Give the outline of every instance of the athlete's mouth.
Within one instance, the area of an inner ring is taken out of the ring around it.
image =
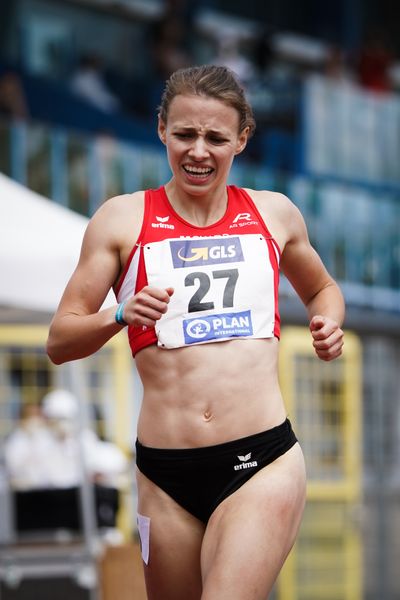
[[[183,168],[184,171],[191,176],[202,178],[206,177],[212,173],[214,169],[210,167],[197,167],[189,165],[184,165]]]

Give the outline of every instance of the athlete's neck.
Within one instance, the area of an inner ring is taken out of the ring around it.
[[[191,194],[187,193],[176,186],[173,178],[165,185],[165,189],[169,202],[176,213],[186,221],[196,226],[205,227],[213,224],[219,221],[226,213],[228,201],[228,195],[226,186],[209,194]]]

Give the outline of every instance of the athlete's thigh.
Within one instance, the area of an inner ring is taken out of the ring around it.
[[[147,564],[143,563],[148,600],[200,600],[202,584],[201,580],[200,559],[201,546],[205,528],[203,524],[177,504],[173,499],[141,473],[137,470],[138,498],[138,518],[144,517],[149,525],[149,536],[143,531],[142,553],[148,543],[149,549]]]
[[[214,512],[208,524],[204,538],[202,552],[203,600],[236,598],[234,600],[266,600],[276,578],[295,540],[305,503],[305,472],[303,456],[299,445],[295,444],[287,453],[257,473],[236,492],[224,500]]]

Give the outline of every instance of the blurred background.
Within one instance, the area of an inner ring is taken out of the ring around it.
[[[400,600],[400,253],[400,28],[395,0],[340,0],[336,2],[273,0],[1,0],[0,11],[0,600],[145,599],[137,538],[133,448],[141,391],[123,332],[92,357],[57,367],[49,363],[44,348],[49,321],[78,257],[81,239],[89,217],[105,199],[113,195],[161,185],[170,177],[165,155],[156,135],[156,112],[165,80],[177,67],[207,63],[227,64],[239,75],[253,106],[258,128],[244,155],[238,158],[229,183],[284,192],[299,206],[307,223],[311,240],[344,292],[347,304],[345,356],[331,365],[319,362],[312,353],[304,310],[283,278],[280,301],[283,324],[280,365],[282,386],[289,413],[305,452],[308,469],[308,503],[299,539],[275,588],[274,600]]]

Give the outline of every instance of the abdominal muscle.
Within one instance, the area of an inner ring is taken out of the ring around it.
[[[143,445],[161,448],[188,448],[214,445],[243,437],[269,429],[283,422],[287,416],[279,387],[277,373],[278,339],[272,338],[253,340],[234,340],[169,350],[160,349],[156,346],[149,346],[136,354],[136,363],[144,388],[144,393],[138,425],[138,438]]]

